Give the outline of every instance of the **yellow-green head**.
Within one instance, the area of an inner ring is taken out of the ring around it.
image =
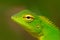
[[[22,10],[24,11],[21,11],[11,17],[12,19],[21,25],[22,25],[23,28],[34,36],[36,37],[37,36],[41,36],[42,34],[42,28],[44,28],[40,25],[41,21],[39,20],[39,16],[34,13],[30,12],[32,11],[26,10]]]

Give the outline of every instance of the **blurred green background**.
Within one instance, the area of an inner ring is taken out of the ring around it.
[[[21,26],[16,23],[12,21],[10,17],[20,11],[20,10],[27,9],[31,10],[35,12],[40,15],[43,15],[50,19],[50,20],[54,22],[55,25],[59,28],[60,28],[60,1],[58,0],[0,0],[0,40],[37,40],[37,39],[28,34],[24,29],[20,27]]]

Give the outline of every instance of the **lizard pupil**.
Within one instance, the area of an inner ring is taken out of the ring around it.
[[[27,16],[27,19],[30,19],[32,17]]]
[[[34,19],[32,15],[26,15],[22,17],[26,20],[24,21],[30,22],[34,20],[32,19]]]

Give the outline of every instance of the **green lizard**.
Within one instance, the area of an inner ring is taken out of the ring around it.
[[[12,20],[13,18],[13,20],[21,25],[22,25],[23,28],[29,33],[33,36],[37,38],[39,39],[37,40],[59,40],[59,29],[57,29],[55,25],[50,21],[49,20],[49,19],[43,16],[39,16],[35,14],[37,13],[34,13],[29,10],[23,10],[19,12],[11,17]]]

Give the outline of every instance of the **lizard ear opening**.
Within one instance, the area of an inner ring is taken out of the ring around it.
[[[26,22],[30,22],[34,20],[34,17],[33,16],[28,14],[29,15],[24,15],[23,17]]]

